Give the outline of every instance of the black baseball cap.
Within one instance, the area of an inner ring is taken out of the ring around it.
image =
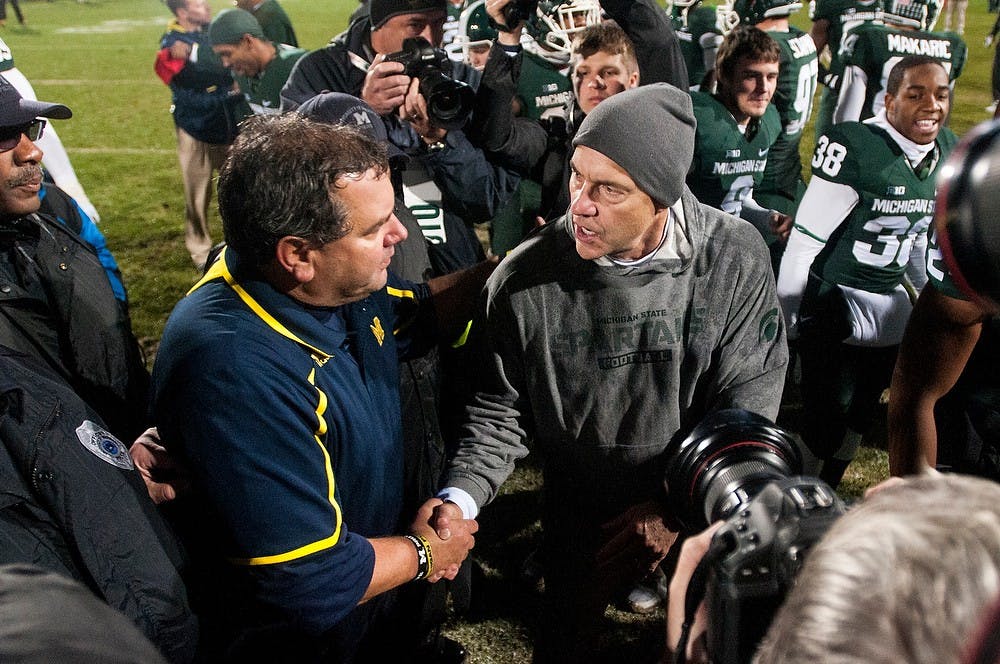
[[[2,76],[0,76],[0,127],[14,127],[28,124],[39,117],[58,119],[68,119],[72,116],[72,112],[66,105],[32,100],[23,98],[14,86]]]

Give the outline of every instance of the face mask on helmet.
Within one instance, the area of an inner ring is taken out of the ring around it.
[[[940,4],[934,0],[887,0],[884,9],[884,21],[897,25],[915,28],[921,30],[932,30],[940,9]]]
[[[589,25],[595,25],[601,22],[601,9],[597,0],[539,0],[536,12],[526,23],[526,30],[534,40],[534,44],[526,43],[525,48],[556,64],[563,65],[568,63],[572,52],[572,46],[574,35]]]
[[[788,16],[802,8],[802,2],[790,2],[786,0],[732,0],[717,6],[717,28],[725,34],[731,30],[739,23],[755,25],[766,19]]]
[[[497,31],[492,25],[485,7],[485,0],[478,0],[466,8],[460,15],[458,34],[453,42],[446,49],[450,54],[462,52],[461,60],[470,64],[470,51],[484,48],[489,49],[497,36]]]
[[[688,22],[687,18],[689,10],[700,4],[701,0],[674,0],[676,1],[667,0],[666,10],[669,16],[681,20],[682,24],[686,27]]]

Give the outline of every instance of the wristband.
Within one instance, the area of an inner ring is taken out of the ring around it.
[[[403,536],[410,541],[415,547],[417,552],[418,570],[416,576],[412,579],[415,581],[424,579],[430,576],[433,570],[433,558],[430,545],[427,539],[418,535],[407,534]]]

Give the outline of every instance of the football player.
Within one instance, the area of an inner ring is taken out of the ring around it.
[[[702,91],[691,92],[697,126],[693,161],[687,177],[687,184],[699,201],[745,219],[755,225],[766,239],[783,240],[791,223],[791,218],[776,211],[763,208],[754,199],[753,192],[762,179],[769,152],[781,130],[779,114],[771,103],[778,81],[780,52],[777,42],[754,26],[739,25],[727,34],[718,52],[716,70],[718,81],[715,95]]]
[[[764,31],[776,41],[780,48],[779,78],[772,102],[781,120],[781,132],[769,153],[762,181],[754,189],[754,199],[762,205],[793,216],[806,186],[801,175],[801,160],[799,146],[803,130],[811,115],[818,76],[818,59],[814,43],[808,34],[789,24],[789,16],[802,8],[802,3],[786,0],[735,0],[732,5],[723,5],[740,23],[754,25]]]
[[[821,463],[819,476],[835,488],[854,456],[862,436],[873,421],[881,392],[888,386],[899,342],[912,307],[906,277],[917,290],[925,284],[924,254],[927,230],[934,212],[935,178],[956,139],[944,125],[950,106],[949,80],[943,64],[928,56],[906,56],[890,72],[883,113],[863,123],[852,122],[835,125],[818,139],[812,163],[813,175],[799,208],[779,273],[778,294],[791,338],[797,337],[801,361],[803,406],[809,415],[802,432],[807,447]]]
[[[883,15],[884,25],[872,24],[861,26],[855,30],[850,41],[845,42],[842,54],[844,70],[839,99],[834,115],[834,122],[864,120],[877,114],[883,107],[888,75],[893,66],[905,55],[926,55],[942,63],[948,73],[952,89],[965,64],[968,49],[961,37],[954,33],[929,33],[939,10],[938,0],[885,0]]]
[[[717,22],[717,12],[711,7],[704,6],[701,0],[678,0],[668,3],[667,11],[680,43],[680,47],[687,67],[690,90],[710,89],[711,79],[705,80],[714,71],[716,54],[723,37],[722,29]]]
[[[882,0],[810,0],[810,17],[812,21],[811,35],[815,43],[817,52],[821,57],[820,83],[824,86],[816,116],[815,136],[821,136],[832,123],[832,119],[838,96],[843,68],[840,56],[842,43],[849,42],[850,35],[857,27],[870,22],[881,23]]]

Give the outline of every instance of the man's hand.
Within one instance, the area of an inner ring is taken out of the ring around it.
[[[378,55],[367,71],[360,97],[380,116],[389,114],[402,105],[411,81],[410,77],[404,74],[405,67],[401,62],[384,62],[384,55]]]
[[[155,504],[159,504],[172,500],[191,485],[187,471],[175,461],[162,445],[156,427],[148,429],[136,439],[129,451],[134,464],[145,482],[148,494]]]
[[[506,26],[506,20],[504,16],[504,9],[514,0],[486,0],[485,6],[487,13],[494,22],[499,26],[504,26],[508,29],[498,31],[498,40],[502,45],[513,46],[519,44],[524,25],[524,21],[520,21],[517,25]]]
[[[186,60],[190,57],[192,50],[191,44],[178,40],[171,44],[168,50],[171,58],[177,60]]]
[[[416,133],[428,144],[432,144],[444,139],[447,130],[433,126],[427,110],[426,101],[419,90],[419,79],[412,78],[402,104],[399,109],[401,119],[408,121]]]
[[[677,537],[677,533],[671,531],[667,526],[663,516],[663,508],[652,501],[634,506],[616,518],[602,526],[607,542],[597,553],[597,564],[611,576],[623,579],[628,577],[639,578],[653,571],[664,558]]]
[[[686,595],[691,578],[696,568],[708,550],[712,538],[723,522],[719,521],[697,535],[689,538],[683,544],[669,588],[667,612],[667,653],[673,653],[677,648],[685,618]],[[707,627],[707,614],[703,601],[696,611],[690,631],[686,650],[687,662],[707,662],[707,654],[704,647],[704,637]],[[673,661],[672,657],[664,657],[664,661]]]
[[[776,211],[772,211],[769,221],[771,230],[778,238],[782,245],[786,245],[793,225],[793,217]]]
[[[434,583],[443,578],[451,580],[457,575],[459,567],[475,544],[474,534],[479,530],[477,521],[464,519],[460,509],[456,505],[433,498],[425,502],[418,511],[410,531],[425,538],[429,542],[433,559],[433,569],[428,581]]]

